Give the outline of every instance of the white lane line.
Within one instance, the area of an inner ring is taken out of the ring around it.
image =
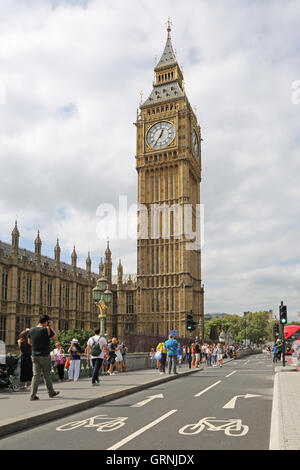
[[[226,377],[226,378],[231,376],[232,375],[238,371],[235,370],[233,371],[224,377]]]
[[[207,391],[209,390],[220,383],[221,383],[221,381],[217,381],[217,382],[208,387],[202,391],[195,395],[193,396],[197,397],[203,394]]]
[[[114,450],[118,449],[135,438],[154,426],[178,411],[179,410],[171,410],[154,421],[143,427],[112,446],[106,450]]]

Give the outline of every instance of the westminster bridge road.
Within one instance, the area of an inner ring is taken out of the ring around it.
[[[223,367],[208,367],[189,376],[179,377],[173,381],[167,382],[84,411],[0,439],[0,450],[28,449],[33,450],[72,450],[146,450],[203,450],[225,449],[238,450],[265,450],[269,449],[274,375],[274,366],[269,356],[262,353],[226,363]]]

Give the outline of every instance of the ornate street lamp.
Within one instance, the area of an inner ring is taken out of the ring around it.
[[[108,283],[105,277],[103,275],[97,282],[96,288],[93,288],[92,293],[95,304],[99,309],[99,313],[98,317],[100,320],[100,335],[105,337],[105,332],[106,312],[112,300],[112,292],[108,288]]]

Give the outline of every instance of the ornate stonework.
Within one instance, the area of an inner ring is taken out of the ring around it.
[[[0,241],[0,340],[5,341],[9,351],[14,349],[20,332],[24,329],[35,325],[38,321],[39,315],[43,313],[48,314],[54,321],[56,330],[74,329],[93,329],[99,325],[98,310],[93,303],[92,292],[100,275],[103,271],[110,283],[110,288],[113,293],[113,302],[108,312],[107,319],[107,331],[109,335],[118,335],[121,339],[124,330],[134,330],[136,321],[135,316],[136,309],[135,300],[135,283],[128,279],[129,275],[111,276],[111,252],[108,244],[105,254],[105,261],[103,267],[100,263],[101,271],[97,274],[91,271],[91,259],[89,253],[86,262],[86,270],[77,267],[77,255],[74,247],[71,257],[71,265],[60,261],[60,255],[61,250],[58,239],[54,251],[54,259],[41,255],[42,243],[39,232],[35,241],[35,250],[32,252],[18,247],[20,235],[16,222],[12,235],[12,245]]]
[[[137,279],[139,288],[137,303],[138,309],[137,328],[138,332],[166,335],[169,330],[177,330],[180,336],[186,336],[186,315],[191,309],[200,328],[195,331],[196,335],[203,333],[203,287],[201,281],[201,256],[200,247],[191,249],[190,241],[184,229],[185,206],[190,205],[192,231],[196,233],[197,229],[196,225],[197,207],[200,203],[201,157],[201,130],[194,112],[185,93],[182,72],[178,64],[171,41],[169,23],[166,45],[162,56],[155,68],[155,77],[152,91],[146,101],[141,104],[136,123],[137,141],[136,167],[138,175],[138,184],[139,222]]]

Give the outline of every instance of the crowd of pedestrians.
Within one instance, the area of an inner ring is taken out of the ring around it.
[[[100,336],[100,329],[94,329],[94,335],[88,339],[85,350],[83,351],[77,338],[73,338],[69,345],[64,349],[58,339],[51,320],[48,315],[41,315],[37,326],[23,331],[19,337],[18,344],[20,351],[20,374],[21,390],[30,390],[30,401],[39,400],[37,393],[41,374],[43,374],[48,393],[51,398],[56,396],[60,393],[54,390],[51,375],[52,365],[56,368],[59,382],[64,382],[67,370],[67,382],[78,382],[80,375],[83,356],[87,363],[92,386],[100,385],[99,375],[104,374],[112,376],[119,372],[127,372],[126,361],[126,356],[128,349],[124,343],[119,344],[118,338],[113,337],[107,341],[105,337]],[[187,363],[190,368],[199,368],[201,363],[205,362],[208,367],[222,367],[224,358],[235,356],[235,346],[226,346],[220,343],[214,344],[203,344],[197,340],[187,345],[181,345],[173,335],[169,335],[168,339],[159,343],[156,347],[151,349],[150,354],[153,366],[162,374],[169,373],[177,374],[177,368]],[[55,341],[55,348],[51,349],[51,340]],[[276,345],[276,354],[278,354],[280,345]]]
[[[224,358],[233,358],[236,352],[236,347],[232,345],[223,345],[222,343],[210,344],[203,344],[199,341],[196,341],[188,345],[181,346],[171,334],[166,342],[160,342],[156,347],[151,349],[150,354],[152,362],[152,366],[159,370],[160,374],[166,373],[166,364],[168,364],[168,373],[170,374],[172,369],[174,374],[177,374],[177,365],[181,368],[181,364],[189,364],[189,368],[199,368],[201,363],[205,362],[208,367],[222,367]]]
[[[60,393],[54,390],[51,375],[52,365],[56,369],[59,382],[64,382],[67,370],[67,382],[77,382],[80,376],[83,354],[83,352],[78,340],[74,337],[65,351],[58,339],[51,320],[48,315],[41,315],[37,326],[25,330],[20,333],[18,341],[18,345],[20,352],[20,390],[25,391],[30,391],[30,400],[35,401],[39,399],[37,393],[41,375],[43,375],[49,397],[54,398]],[[105,374],[113,376],[120,372],[127,372],[126,359],[128,349],[124,342],[120,344],[116,337],[107,340],[100,336],[100,329],[95,329],[94,334],[87,342],[85,351],[87,364],[89,369],[89,375],[93,386],[99,385],[99,374]],[[56,341],[55,348],[51,350],[51,340]]]

